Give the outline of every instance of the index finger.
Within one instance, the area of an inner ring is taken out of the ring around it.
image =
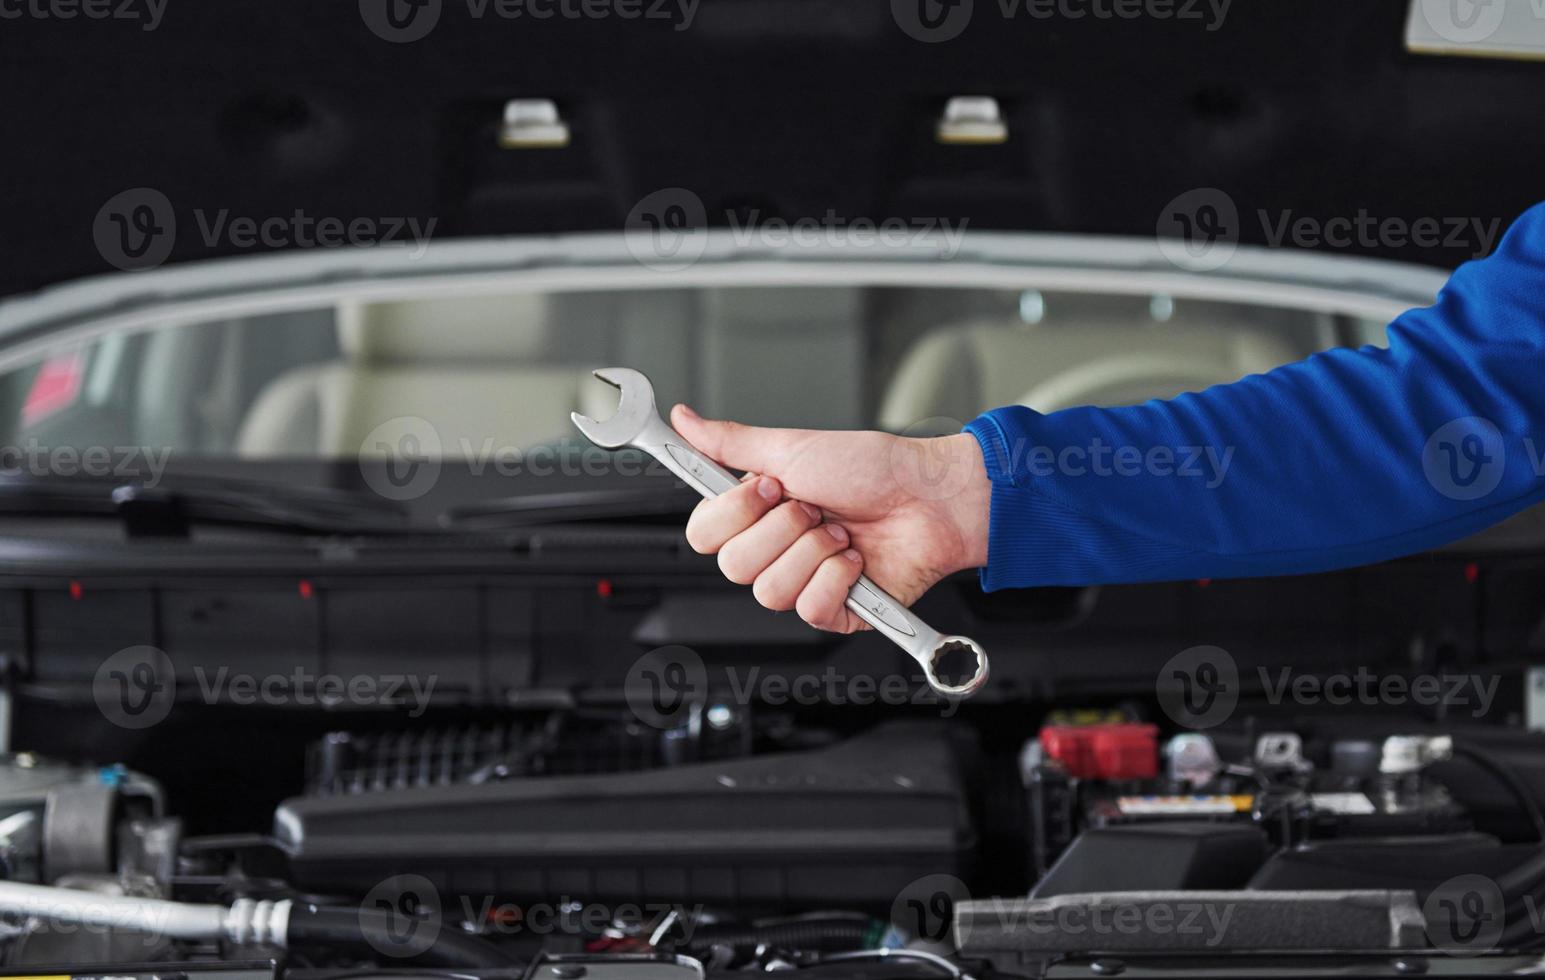
[[[701,554],[715,554],[729,540],[752,525],[783,499],[783,488],[777,479],[765,475],[746,479],[742,484],[717,497],[705,499],[696,505],[687,523],[686,538],[693,550]]]

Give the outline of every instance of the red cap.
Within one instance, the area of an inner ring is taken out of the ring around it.
[[[1157,726],[1144,723],[1116,723],[1083,726],[1053,725],[1041,729],[1040,738],[1046,758],[1057,760],[1071,776],[1076,778],[1118,780],[1155,778],[1158,773]]]

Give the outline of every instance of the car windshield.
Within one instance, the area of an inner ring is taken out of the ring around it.
[[[239,462],[250,475],[295,479],[277,464],[286,460],[425,459],[468,468],[482,483],[562,469],[565,451],[588,450],[568,417],[575,410],[604,420],[616,406],[616,392],[590,375],[607,364],[635,367],[650,376],[662,407],[684,400],[705,414],[761,424],[831,428],[868,427],[915,433],[953,431],[983,410],[1017,402],[1045,412],[1081,404],[1118,405],[1171,396],[1261,372],[1331,346],[1379,340],[1378,324],[1345,315],[1239,302],[1089,292],[856,286],[748,287],[420,295],[381,301],[346,300],[315,308],[101,333],[86,341],[62,341],[0,375],[8,470],[32,476],[128,477],[151,485],[181,462],[215,459]]]

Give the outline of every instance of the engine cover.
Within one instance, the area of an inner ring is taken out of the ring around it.
[[[559,893],[599,901],[671,901],[791,906],[806,904],[884,906],[918,876],[956,872],[975,841],[963,788],[957,742],[937,727],[893,722],[828,748],[614,774],[513,779],[480,784],[409,788],[352,796],[302,797],[284,802],[275,816],[275,835],[288,853],[296,883],[315,890],[368,890],[387,874],[421,873],[445,893],[539,900]]]

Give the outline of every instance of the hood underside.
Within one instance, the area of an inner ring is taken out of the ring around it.
[[[170,263],[304,246],[296,235],[248,240],[227,230],[239,218],[433,223],[434,238],[622,229],[636,203],[661,188],[685,187],[702,199],[708,225],[771,219],[948,219],[971,228],[1152,235],[1165,204],[1193,187],[1221,188],[1238,207],[1242,242],[1267,245],[1284,217],[1509,221],[1537,197],[1545,152],[1545,63],[1444,57],[1408,52],[1406,0],[1257,3],[1175,0],[1173,17],[1118,15],[1123,5],[960,0],[954,6],[766,0],[420,1],[415,20],[407,0],[319,3],[230,0],[218,4],[115,0],[104,17],[64,16],[37,1],[6,22],[7,54],[0,62],[11,150],[0,200],[8,257],[0,283],[6,294],[110,270],[93,235],[106,201],[142,187],[164,194],[179,226]],[[941,145],[934,128],[947,99],[962,94],[997,98],[1008,138],[994,145]],[[564,147],[508,149],[499,144],[500,119],[508,99],[551,99],[569,131]],[[1387,238],[1349,243],[1342,251],[1453,266],[1472,249]],[[918,24],[958,11],[941,36]]]

